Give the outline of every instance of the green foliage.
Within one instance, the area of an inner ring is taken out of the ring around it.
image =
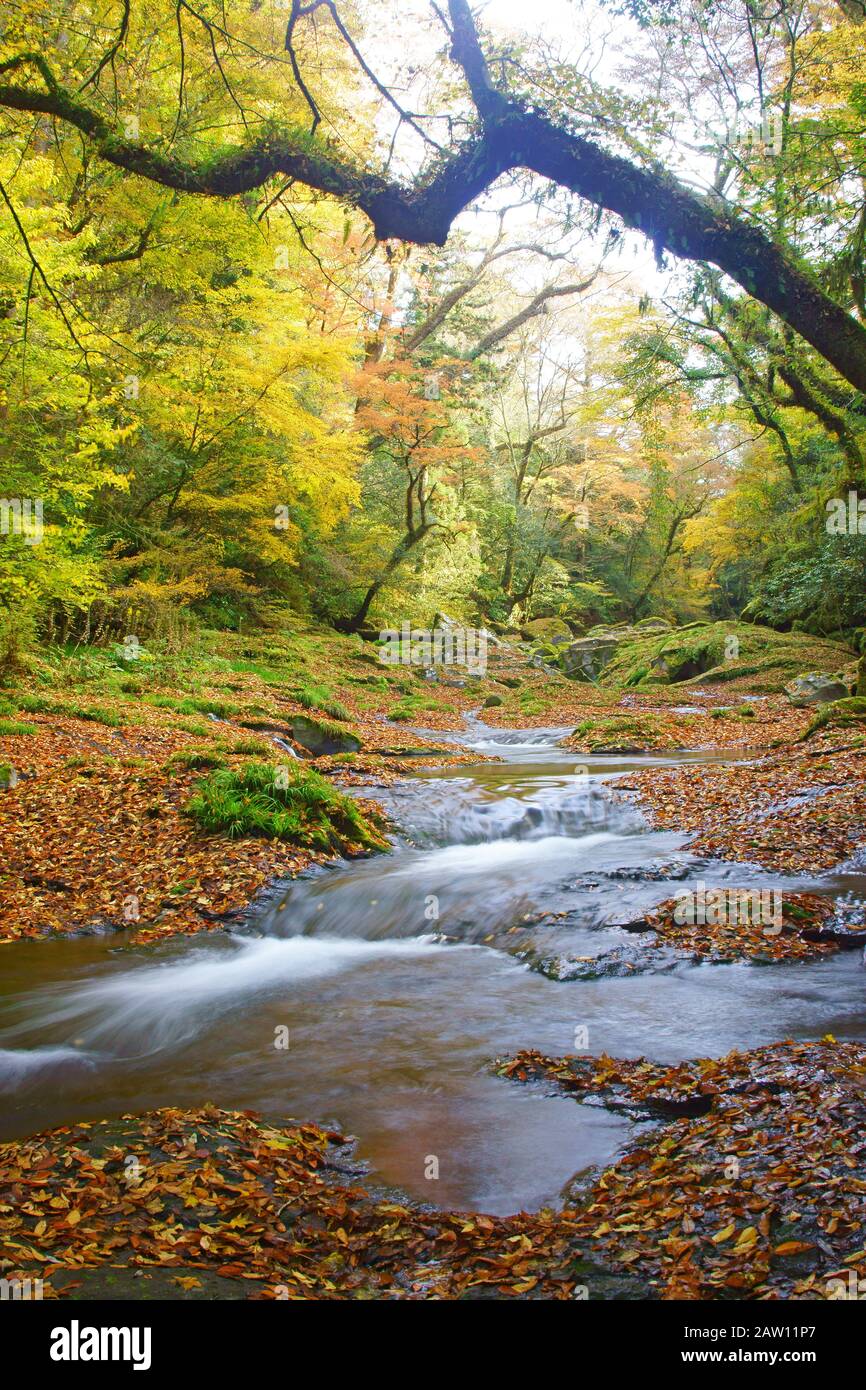
[[[866,697],[855,696],[827,703],[820,708],[801,737],[806,740],[825,728],[855,729],[866,735]]]
[[[190,770],[225,767],[225,757],[218,753],[208,750],[191,750],[176,753],[169,758],[165,766],[169,770],[179,769]]]
[[[296,691],[293,695],[294,699],[305,708],[319,710],[335,719],[342,720],[351,720],[351,714],[344,704],[336,700],[330,690],[323,687],[305,686]]]
[[[124,721],[117,710],[96,706],[85,705],[58,700],[45,695],[26,694],[20,696],[18,700],[19,707],[29,713],[44,713],[79,719],[102,724],[111,727],[120,727]]]
[[[386,847],[382,833],[349,797],[333,788],[325,778],[308,768],[291,766],[282,770],[283,782],[277,782],[277,769],[272,765],[254,762],[240,771],[220,770],[199,785],[185,810],[208,833],[224,833],[232,837],[251,835],[283,840],[317,849],[339,851]]]

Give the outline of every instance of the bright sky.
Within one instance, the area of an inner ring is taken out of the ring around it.
[[[576,59],[585,54],[588,45],[592,46],[595,58],[594,75],[603,80],[606,73],[613,74],[626,52],[630,37],[630,21],[617,18],[592,0],[486,0],[479,11],[482,24],[491,29],[498,28],[531,36],[536,34],[561,43],[564,56],[573,55]],[[659,271],[653,249],[642,235],[628,232],[621,239],[617,252],[609,261],[610,272],[618,277],[626,271],[635,294],[645,293],[658,300],[668,293],[677,274],[676,270]],[[592,265],[600,245],[587,245],[585,266]]]

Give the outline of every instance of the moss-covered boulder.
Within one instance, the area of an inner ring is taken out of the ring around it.
[[[848,688],[840,679],[812,672],[798,677],[785,687],[785,693],[791,704],[799,708],[842,701],[850,694]]]
[[[356,736],[335,723],[310,716],[295,716],[292,721],[292,736],[295,742],[315,756],[325,756],[343,752],[357,752],[361,750],[361,740]]]
[[[794,677],[805,670],[838,679],[838,673],[852,658],[852,652],[842,644],[798,633],[782,633],[759,625],[728,620],[711,623],[701,622],[661,632],[640,632],[634,627],[617,638],[614,652],[604,664],[602,682],[606,686],[701,683],[747,682],[750,690],[760,692],[780,692]],[[617,637],[612,630],[608,638]]]
[[[866,697],[857,696],[843,698],[823,705],[801,737],[806,740],[825,728],[853,729],[860,733],[866,733]]]
[[[533,642],[538,641],[554,644],[571,641],[572,634],[567,624],[560,617],[537,618],[524,625],[521,629],[521,635],[525,641]]]

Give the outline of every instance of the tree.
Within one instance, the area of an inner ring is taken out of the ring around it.
[[[452,129],[468,128],[468,135],[443,147],[426,132],[426,118],[404,109],[375,75],[342,18],[336,0],[292,0],[285,39],[290,68],[309,115],[308,128],[278,120],[237,96],[219,52],[234,59],[242,45],[223,23],[179,0],[176,26],[183,40],[182,19],[193,18],[199,41],[203,32],[214,53],[208,79],[237,106],[235,140],[221,148],[174,148],[172,139],[142,139],[124,130],[115,107],[101,96],[100,75],[114,65],[128,38],[130,10],[128,6],[93,72],[78,85],[58,60],[23,40],[0,63],[0,105],[8,110],[48,116],[79,131],[96,157],[121,169],[179,191],[224,197],[247,194],[280,177],[340,199],[368,215],[378,238],[443,244],[456,215],[509,170],[526,169],[609,211],[678,257],[715,265],[802,335],[856,389],[866,391],[866,330],[761,223],[734,215],[720,199],[694,192],[651,161],[631,160],[570,128],[568,119],[551,116],[529,81],[527,90],[509,88],[506,65],[482,39],[466,0],[448,0],[447,16],[435,9],[445,29],[450,57],[461,74],[471,104],[450,112]],[[326,16],[379,96],[432,152],[431,159],[409,186],[389,175],[387,162],[381,169],[352,160],[322,135],[322,101],[305,66],[298,36],[303,26]],[[175,57],[180,96],[175,131],[185,111],[183,46]],[[264,49],[254,46],[253,71],[264,59]]]
[[[349,618],[339,623],[346,631],[357,631],[365,624],[373,601],[386,583],[440,523],[433,510],[434,500],[457,460],[475,457],[477,451],[468,448],[456,429],[453,413],[461,394],[460,376],[451,362],[440,362],[435,375],[403,358],[391,362],[367,366],[359,381],[360,402],[356,417],[358,425],[371,433],[377,454],[398,471],[402,478],[403,528],[399,538]],[[454,398],[448,405],[442,399],[443,390]]]

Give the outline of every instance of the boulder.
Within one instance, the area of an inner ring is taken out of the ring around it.
[[[600,672],[616,651],[617,641],[616,637],[607,636],[586,637],[570,643],[562,653],[560,660],[564,673],[573,679],[595,681],[598,677]]]
[[[629,743],[611,743],[597,742],[589,745],[589,754],[601,754],[618,755],[641,754],[648,751],[641,746]]]
[[[503,697],[496,694],[490,694],[484,701],[484,707],[492,707],[501,706],[503,703]]]
[[[337,725],[307,716],[295,716],[292,721],[292,739],[315,756],[327,756],[342,752],[359,752],[362,746],[359,738]]]
[[[798,677],[785,686],[785,693],[791,704],[798,708],[827,703],[846,698],[850,693],[847,686],[837,678],[812,672]]]
[[[556,641],[569,642],[572,636],[571,630],[559,616],[532,620],[521,628],[521,635],[525,641],[541,640],[551,643]]]

